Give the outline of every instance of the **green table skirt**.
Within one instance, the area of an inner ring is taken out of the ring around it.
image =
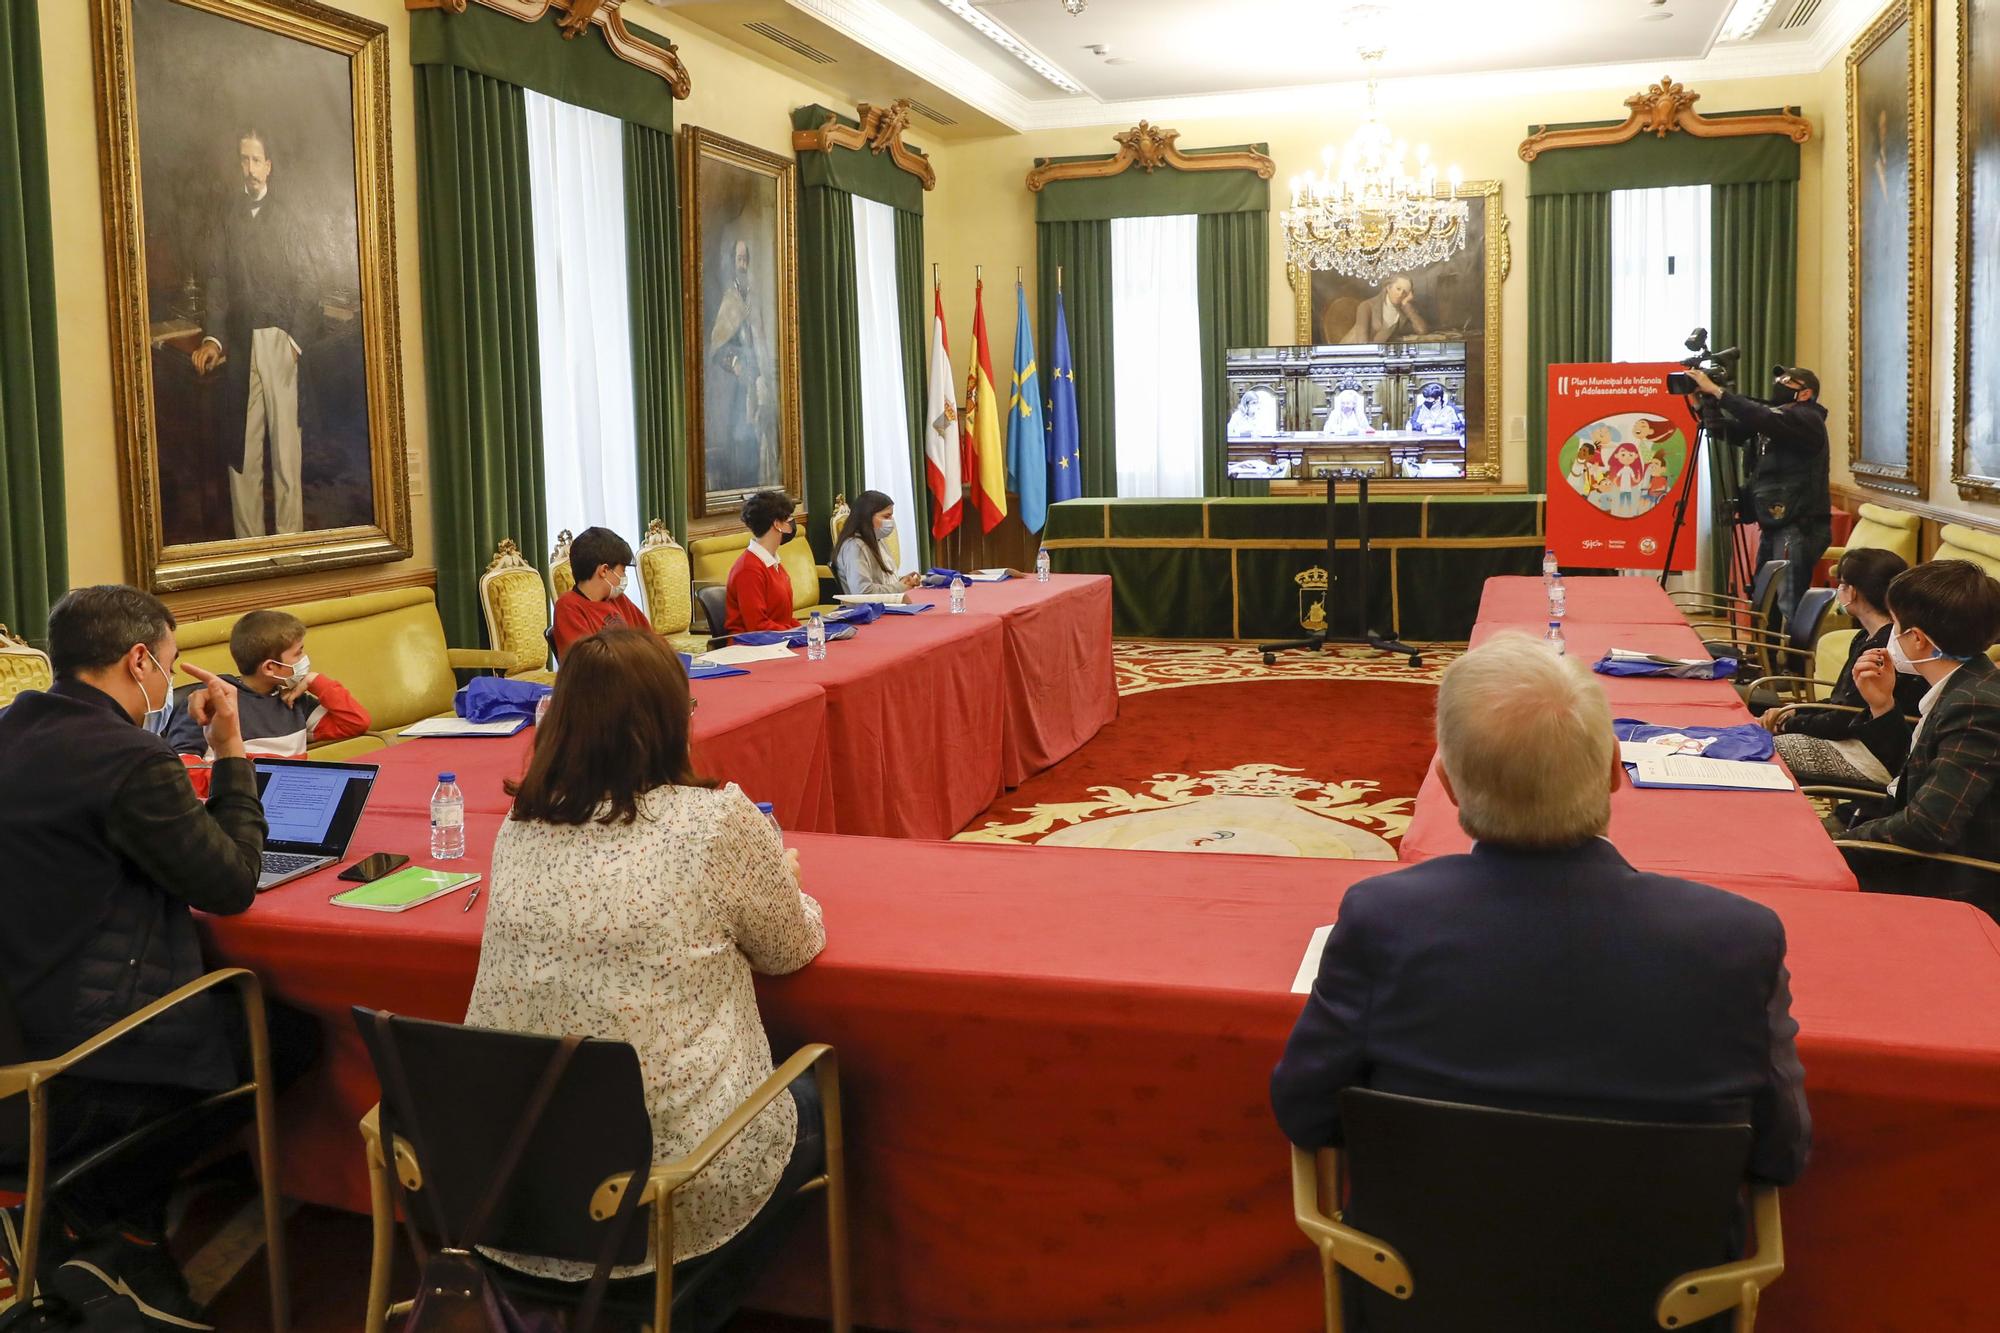
[[[1336,513],[1336,581],[1331,603],[1327,594],[1324,500],[1311,498],[1075,499],[1051,506],[1045,543],[1059,572],[1108,574],[1114,579],[1114,632],[1121,637],[1192,639],[1283,639],[1324,627],[1337,636],[1357,633],[1360,610],[1349,598],[1358,551],[1355,502],[1343,496]],[[1369,510],[1370,627],[1421,642],[1463,642],[1472,630],[1484,581],[1495,575],[1535,573],[1543,550],[1543,496],[1439,496],[1397,495],[1372,498]]]

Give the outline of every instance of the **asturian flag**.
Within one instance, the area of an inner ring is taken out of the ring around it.
[[[1052,503],[1081,496],[1080,438],[1074,373],[1062,293],[1058,288],[1052,351],[1052,380],[1049,413],[1047,454],[1050,480],[1049,497]]]
[[[973,501],[979,512],[982,531],[990,532],[1008,514],[1005,484],[1005,442],[999,423],[989,343],[983,313],[983,281],[976,286],[973,332],[973,363],[970,371],[962,429],[967,461],[967,477],[973,489]]]
[[[1006,479],[1018,495],[1022,523],[1030,533],[1039,532],[1046,522],[1047,500],[1047,444],[1043,420],[1043,408],[1024,287],[1017,281],[1017,326],[1006,436]]]
[[[950,365],[941,289],[934,285],[934,327],[929,374],[927,428],[924,440],[928,484],[933,499],[931,534],[940,539],[958,528],[963,516],[963,481],[959,415],[953,392],[953,371]]]

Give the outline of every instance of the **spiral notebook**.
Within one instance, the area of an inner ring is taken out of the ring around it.
[[[329,900],[335,906],[392,913],[406,911],[480,881],[479,873],[454,872],[424,867],[406,867],[391,874],[336,895]]]

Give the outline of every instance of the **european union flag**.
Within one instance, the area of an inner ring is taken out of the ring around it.
[[[1040,532],[1046,521],[1048,479],[1044,451],[1043,402],[1039,387],[1032,336],[1024,288],[1017,282],[1017,329],[1006,435],[1006,467],[1008,483],[1018,492],[1020,517],[1028,532]]]
[[[1050,412],[1047,434],[1047,458],[1051,480],[1049,500],[1060,501],[1079,497],[1081,493],[1080,443],[1074,372],[1062,294],[1058,289],[1052,357],[1052,391],[1048,404]]]

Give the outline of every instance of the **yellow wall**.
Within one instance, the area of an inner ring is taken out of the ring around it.
[[[1531,92],[1451,98],[1433,80],[1421,84],[1384,84],[1379,95],[1382,117],[1397,136],[1428,145],[1435,160],[1459,165],[1467,179],[1497,179],[1502,184],[1501,203],[1512,224],[1513,270],[1503,289],[1501,430],[1505,481],[1526,482],[1526,442],[1518,435],[1527,406],[1527,167],[1516,151],[1531,125],[1622,117],[1622,92]],[[1018,264],[1032,293],[1036,279],[1033,199],[1023,181],[1033,157],[1115,152],[1112,134],[1131,127],[1129,123],[993,140],[946,148],[941,155],[932,259],[943,263],[948,323],[956,352],[969,340],[973,264],[983,264],[988,285],[987,320],[999,377],[1004,379],[1013,333],[1011,282]],[[1366,109],[1360,88],[1332,89],[1311,114],[1213,120],[1165,119],[1186,149],[1265,141],[1278,168],[1273,185],[1270,339],[1274,344],[1295,342],[1293,297],[1287,282],[1278,219],[1289,177],[1319,167],[1321,145],[1344,143]],[[1797,105],[1818,127],[1831,113],[1824,89],[1808,78],[1694,83],[1705,112]],[[1800,272],[1812,275],[1845,252],[1826,244],[1821,231],[1822,157],[1827,139],[1819,134],[1802,149]],[[1801,309],[1799,356],[1809,362],[1819,342],[1823,320],[1817,289],[1808,281]],[[1662,329],[1661,357],[1677,356],[1686,330]]]

